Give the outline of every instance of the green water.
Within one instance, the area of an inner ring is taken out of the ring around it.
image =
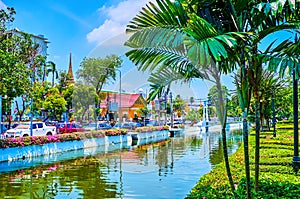
[[[222,161],[222,151],[221,138],[219,134],[210,133],[209,135],[194,132],[157,142],[153,142],[141,145],[136,145],[110,152],[103,152],[88,156],[72,158],[66,158],[65,160],[53,161],[28,168],[9,172],[4,172],[0,174],[0,198],[59,198],[63,199],[92,198],[174,198],[184,198],[190,191],[202,175],[208,173],[214,166]],[[241,142],[241,137],[240,133],[229,133],[228,145],[230,153],[236,150],[239,142]],[[61,155],[57,154],[57,159]]]

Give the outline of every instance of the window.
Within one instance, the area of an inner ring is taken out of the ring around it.
[[[36,123],[35,125],[34,123],[32,126],[33,129],[36,129],[37,127]]]

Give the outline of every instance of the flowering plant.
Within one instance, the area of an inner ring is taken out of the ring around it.
[[[129,132],[128,131],[127,129],[107,129],[109,130],[105,130],[105,135],[108,136],[114,136],[125,135]]]
[[[80,132],[64,134],[59,134],[48,136],[31,136],[15,138],[9,138],[1,139],[0,142],[0,148],[21,147],[32,145],[43,145],[48,143],[59,142],[63,142],[76,140],[80,140],[92,138],[100,138],[104,136],[104,134],[101,130],[96,132]]]
[[[167,126],[146,126],[144,127],[138,127],[134,130],[137,132],[147,132],[158,131],[167,130],[170,128]]]

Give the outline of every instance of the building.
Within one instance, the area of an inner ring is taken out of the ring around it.
[[[114,114],[115,119],[117,118],[115,113],[119,112],[118,108],[119,104],[121,108],[121,118],[124,120],[131,120],[137,117],[141,117],[142,116],[138,113],[138,109],[147,107],[147,104],[145,100],[141,94],[135,94],[123,93],[122,92],[121,97],[119,93],[110,91],[104,91],[102,92],[106,94],[105,99],[107,100],[103,100],[100,104],[101,113],[100,113],[102,117],[104,117],[109,113]],[[113,118],[108,118],[111,119]]]
[[[30,35],[30,39],[36,44],[38,44],[38,54],[43,56],[47,56],[47,53],[48,43],[50,43],[47,38],[44,37],[44,35],[37,35],[29,34]],[[15,29],[10,30],[5,32],[5,34],[9,35],[13,35],[20,36],[26,32],[19,31],[19,30],[15,28]],[[25,33],[27,34],[29,33]]]
[[[67,76],[67,84],[69,85],[73,84],[74,85],[75,83],[73,74],[72,65],[72,53],[70,53],[69,64]]]

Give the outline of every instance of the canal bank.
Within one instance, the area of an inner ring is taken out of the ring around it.
[[[14,161],[30,159],[41,156],[50,156],[54,154],[61,154],[74,151],[81,150],[86,154],[87,153],[83,151],[91,151],[96,148],[101,148],[98,150],[106,152],[113,149],[118,148],[124,148],[128,147],[132,145],[132,135],[136,133],[130,133],[123,135],[106,136],[99,138],[88,138],[80,140],[76,140],[61,142],[56,142],[43,144],[31,145],[22,147],[0,148],[0,162],[12,162]],[[168,130],[159,131],[145,132],[138,133],[138,141],[144,140],[145,142],[152,141],[159,141],[168,138],[169,134]]]

